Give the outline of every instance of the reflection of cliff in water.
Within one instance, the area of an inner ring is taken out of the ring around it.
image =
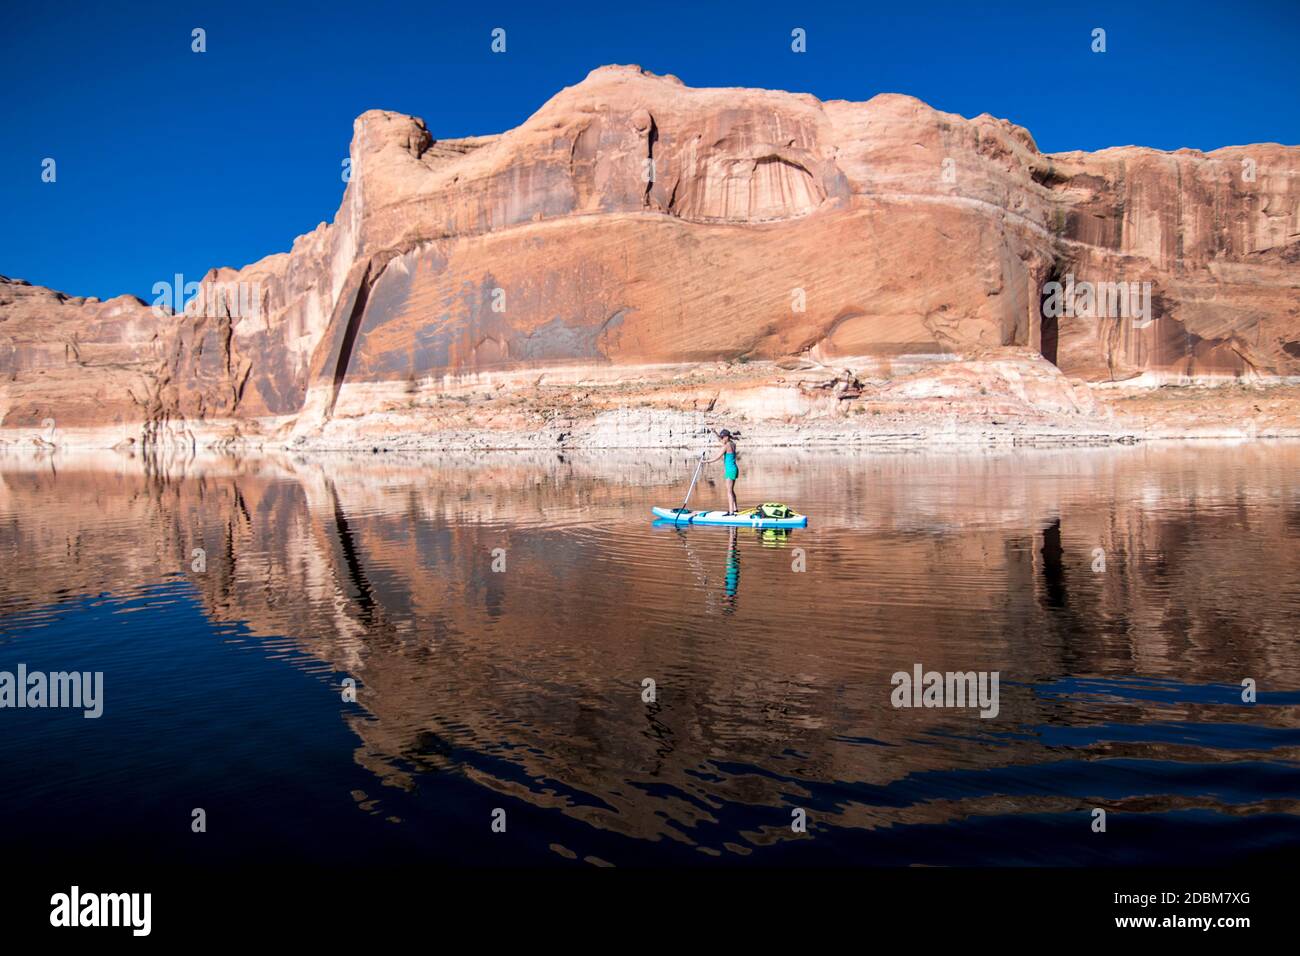
[[[1046,759],[1033,728],[1104,722],[1261,720],[1258,712],[1194,703],[1076,699],[1036,693],[1033,686],[1066,675],[1163,677],[1186,685],[1233,684],[1250,675],[1264,687],[1300,687],[1293,637],[1300,568],[1294,523],[1296,449],[1254,446],[1234,449],[1082,451],[960,457],[749,454],[754,494],[798,503],[815,518],[808,531],[773,538],[743,528],[653,532],[647,509],[681,492],[684,454],[621,460],[500,455],[440,462],[397,457],[189,462],[183,469],[9,460],[0,465],[0,543],[12,560],[0,586],[3,613],[185,576],[214,620],[243,622],[270,646],[292,646],[327,666],[321,680],[355,676],[367,717],[346,717],[360,741],[355,759],[394,787],[433,786],[423,775],[454,773],[613,831],[686,842],[726,804],[778,808],[804,798],[823,801],[822,813],[853,827],[936,820],[972,813],[1082,809],[1085,794],[987,795],[979,787],[926,790],[924,772],[1000,767]],[[889,675],[919,662],[931,670],[1000,670],[1003,681],[1000,719],[982,722],[972,713],[891,709]],[[1151,745],[1099,740],[1088,757],[1151,756]],[[1161,754],[1220,760],[1211,748],[1161,743]],[[1204,804],[1208,798],[1156,797],[1151,809]],[[807,571],[792,571],[792,548],[805,549]],[[190,571],[193,549],[206,551],[206,572]],[[643,679],[656,681],[658,701],[642,702]],[[1106,552],[1106,572],[1092,572],[1094,548]],[[505,572],[491,570],[496,552],[505,554]]]

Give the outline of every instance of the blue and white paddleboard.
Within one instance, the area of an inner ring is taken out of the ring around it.
[[[786,528],[805,527],[808,522],[807,516],[797,514],[787,518],[763,518],[756,514],[736,513],[729,513],[721,511],[696,511],[655,507],[651,511],[657,518],[682,525],[720,525],[750,527],[763,529],[770,528]]]

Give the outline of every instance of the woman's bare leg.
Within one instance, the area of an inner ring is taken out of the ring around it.
[[[729,509],[730,512],[734,513],[738,511],[738,506],[735,491],[735,479],[727,479],[726,481]]]

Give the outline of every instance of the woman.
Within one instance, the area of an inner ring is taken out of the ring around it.
[[[724,470],[728,499],[728,514],[733,514],[738,511],[737,501],[735,491],[735,482],[738,477],[738,470],[736,462],[736,447],[730,430],[724,429],[717,433],[721,444],[719,452],[713,459],[708,459],[707,463],[713,463],[724,459]]]

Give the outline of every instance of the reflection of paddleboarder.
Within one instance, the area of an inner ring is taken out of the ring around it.
[[[682,544],[689,564],[694,573],[709,612],[716,613],[720,599],[722,613],[729,615],[737,610],[740,573],[740,554],[738,544],[738,527],[729,527],[729,537],[724,569],[723,584],[720,596],[715,573],[711,574],[706,568],[712,564],[711,558],[706,564],[691,546],[686,528],[678,527],[676,533]]]
[[[737,541],[737,528],[732,526],[729,530],[729,539],[725,573],[725,602],[726,606],[724,613],[731,613],[735,610],[738,591],[740,571],[740,559]]]
[[[738,478],[736,447],[731,433],[727,428],[718,432],[720,443],[720,450],[714,458],[708,459],[706,463],[711,463],[724,459],[724,470],[728,499],[728,514],[733,514],[739,510],[735,490],[735,482]]]

